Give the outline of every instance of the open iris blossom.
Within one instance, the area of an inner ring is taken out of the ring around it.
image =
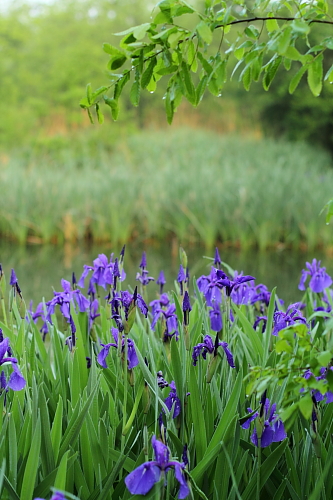
[[[126,278],[126,274],[123,269],[119,272],[118,262],[116,258],[113,263],[113,254],[111,255],[109,263],[107,256],[103,254],[99,254],[97,258],[93,262],[93,266],[84,265],[84,270],[78,282],[78,286],[82,288],[84,287],[85,278],[87,277],[90,272],[92,271],[91,282],[106,289],[107,285],[114,286],[115,278],[119,278],[121,282]]]
[[[166,341],[170,339],[174,335],[177,340],[179,335],[178,328],[178,319],[176,315],[176,307],[174,303],[169,304],[166,310],[156,307],[153,314],[153,320],[151,324],[151,329],[154,331],[159,318],[162,318],[163,332],[163,340]]]
[[[312,263],[306,262],[306,270],[303,268],[302,273],[298,288],[303,291],[305,290],[305,283],[308,277],[310,278],[309,285],[310,289],[316,293],[320,293],[324,291],[327,287],[331,286],[332,282],[332,278],[327,274],[325,267],[320,267],[321,260],[320,262],[315,259],[313,259]]]
[[[62,279],[61,284],[64,292],[54,292],[54,297],[50,301],[46,302],[47,310],[46,320],[52,324],[51,316],[54,314],[56,305],[59,305],[61,313],[68,322],[70,322],[70,305],[73,304],[76,311],[82,312],[86,312],[89,308],[90,304],[89,300],[84,296],[80,290],[76,289],[72,290],[70,282],[66,280]]]
[[[172,410],[172,406],[174,409],[172,417],[174,419],[180,414],[181,410],[181,402],[177,394],[175,383],[173,380],[169,385],[170,389],[171,388],[170,392],[168,396],[164,401],[164,402],[170,412]]]
[[[102,343],[100,344],[103,348],[98,355],[97,358],[98,363],[104,368],[107,368],[106,359],[109,353],[111,347],[118,348],[118,339],[119,333],[118,329],[112,327],[111,330],[114,339],[113,343],[104,344]],[[139,361],[136,352],[134,341],[123,335],[122,338],[122,353],[125,349],[125,342],[127,339],[127,346],[128,350],[127,353],[127,357],[128,369],[130,370],[139,364]]]
[[[17,365],[18,361],[17,358],[13,357],[12,355],[8,338],[3,338],[2,331],[0,328],[0,366],[6,364],[11,363],[13,370],[8,379],[8,381],[3,370],[1,373],[1,388],[7,390],[7,388],[17,391],[21,390],[26,386],[26,382]]]
[[[277,336],[279,331],[290,326],[294,325],[297,321],[307,325],[306,319],[303,317],[300,308],[304,305],[301,303],[297,303],[289,305],[286,312],[280,311],[276,311],[273,316],[273,326],[272,335]]]
[[[233,280],[232,280],[221,270],[217,270],[216,272],[218,283],[220,288],[224,288],[228,297],[230,297],[231,294],[233,290],[243,283],[246,282],[250,281],[254,281],[256,279],[252,276],[248,275],[244,276],[241,274],[239,275],[235,275]]]
[[[260,412],[255,412],[250,408],[246,409],[252,414],[242,425],[242,429],[248,429],[252,421],[259,417],[262,424],[262,429],[261,436],[258,435],[257,428],[260,429],[260,425],[255,426],[254,430],[251,436],[251,441],[255,446],[259,447],[259,437],[260,437],[260,447],[264,448],[271,445],[274,442],[279,442],[283,440],[287,437],[282,420],[278,416],[275,411],[276,409],[276,403],[270,406],[270,402],[268,398],[265,398],[261,403]]]
[[[173,468],[176,480],[179,482],[180,488],[178,496],[179,499],[183,499],[187,497],[190,492],[184,472],[185,466],[184,462],[175,461],[169,460],[170,456],[169,448],[154,436],[152,438],[152,444],[155,456],[155,460],[146,462],[138,467],[125,478],[125,482],[126,486],[132,495],[146,495],[160,479],[166,478],[168,472]]]
[[[200,343],[193,347],[192,360],[193,358],[193,365],[196,366],[199,356],[202,355],[203,359],[206,359],[207,353],[214,354],[214,357],[217,356],[217,350],[220,345],[223,349],[227,358],[228,364],[229,362],[230,367],[235,368],[235,366],[232,354],[228,347],[228,343],[224,342],[218,340],[218,335],[216,337],[215,345],[210,335],[205,335],[203,343]]]

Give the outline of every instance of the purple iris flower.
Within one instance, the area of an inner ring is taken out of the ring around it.
[[[104,344],[102,343],[100,344],[103,348],[98,355],[97,360],[100,365],[104,368],[108,368],[105,360],[108,354],[111,347],[118,348],[118,337],[119,333],[118,329],[112,327],[111,330],[114,339],[114,343]],[[136,353],[134,341],[127,337],[123,335],[122,338],[122,352],[124,352],[125,346],[125,341],[127,338],[128,354],[128,368],[129,370],[133,368],[139,364],[139,361]]]
[[[217,246],[215,249],[214,263],[213,261],[215,267],[218,267],[220,270],[220,267],[222,263],[219,253]]]
[[[146,252],[143,252],[142,257],[141,264],[140,262],[139,268],[141,269],[141,273],[138,272],[136,276],[136,280],[140,281],[140,282],[143,286],[147,286],[148,285],[150,281],[154,281],[154,277],[148,276],[149,273],[147,269],[146,270],[147,265]]]
[[[321,401],[325,400],[325,403],[332,403],[333,401],[333,392],[329,391],[328,391],[324,394],[317,390],[312,390],[312,397],[315,401],[317,403]],[[325,368],[326,367],[321,367],[320,371],[320,375],[316,377],[315,376],[316,380],[326,380],[328,370],[329,370],[333,371],[333,367]],[[307,371],[303,374],[305,379],[309,379],[311,376],[314,377],[313,373],[309,370],[305,370]],[[303,389],[301,389],[301,392],[303,392]]]
[[[310,277],[309,287],[313,292],[318,293],[323,292],[325,288],[329,287],[332,283],[332,279],[326,272],[326,267],[320,267],[321,260],[317,262],[317,259],[313,259],[312,263],[306,262],[307,270],[302,269],[302,275],[299,284],[298,288],[303,291],[305,290],[305,283],[308,277]]]
[[[99,304],[98,299],[95,299],[91,301],[89,311],[89,331],[92,329],[93,323],[96,318],[100,316],[100,313],[98,313],[99,308]]]
[[[251,416],[242,424],[242,428],[247,429],[250,427],[250,423],[258,417],[262,413],[261,417],[265,419],[263,431],[261,437],[261,448],[264,448],[270,445],[274,442],[279,442],[283,440],[287,437],[282,420],[278,416],[275,412],[276,408],[276,404],[272,404],[270,408],[270,402],[267,397],[262,405],[260,413],[256,412]],[[256,426],[251,436],[251,440],[254,445],[258,447],[258,438],[257,431]],[[248,412],[252,413],[252,409],[248,408]]]
[[[110,262],[105,254],[99,254],[97,258],[93,262],[93,266],[84,265],[84,270],[78,283],[79,287],[83,288],[85,279],[92,270],[93,272],[91,279],[92,283],[94,283],[106,289],[106,285],[113,285],[115,280],[115,279],[119,278],[121,282],[126,278],[126,274],[123,269],[120,274],[117,259],[113,263],[111,255]]]
[[[206,359],[207,353],[217,355],[217,349],[220,345],[222,347],[226,355],[228,363],[229,363],[230,367],[235,368],[235,366],[232,354],[228,347],[228,343],[218,341],[218,336],[217,338],[216,345],[214,345],[213,341],[210,335],[205,335],[203,343],[200,343],[193,347],[192,360],[193,358],[193,365],[196,366],[199,356],[202,355],[203,359]]]
[[[121,300],[125,313],[126,320],[129,312],[130,305],[132,304],[137,305],[142,314],[146,317],[147,317],[148,313],[148,308],[144,300],[141,295],[137,293],[137,289],[136,288],[132,296],[128,291],[121,291]]]
[[[26,382],[17,365],[18,361],[17,358],[13,357],[11,351],[8,338],[3,339],[2,331],[0,328],[0,366],[6,363],[11,363],[13,371],[9,377],[8,382],[5,378],[5,375],[2,375],[1,384],[6,383],[5,388],[9,387],[11,389],[15,391],[21,390],[26,386]],[[7,352],[7,357],[5,356]]]
[[[173,303],[168,306],[166,310],[160,308],[156,308],[154,312],[154,316],[151,325],[152,330],[155,330],[155,327],[159,318],[161,317],[165,320],[165,324],[164,341],[168,340],[170,338],[175,335],[175,338],[178,339],[179,332],[178,331],[178,319],[176,315],[176,307]]]
[[[184,288],[183,290],[184,284],[187,280],[186,275],[184,269],[182,265],[180,265],[180,266],[177,278],[177,282],[179,283],[180,287],[180,295],[182,296],[184,292]]]
[[[243,304],[247,305],[251,304],[255,302],[254,298],[255,290],[253,286],[251,286],[249,282],[246,282],[241,284],[233,289],[230,296],[233,302],[237,305],[243,305]]]
[[[256,279],[252,276],[248,275],[244,276],[240,274],[240,275],[235,276],[233,280],[232,280],[221,270],[217,270],[216,272],[218,283],[218,284],[221,288],[225,288],[228,298],[231,294],[234,288],[245,282],[252,281]]]
[[[66,280],[62,279],[61,284],[64,292],[54,292],[54,296],[51,300],[46,303],[47,307],[47,313],[46,318],[48,322],[52,324],[51,315],[54,314],[56,305],[59,305],[62,314],[69,323],[70,321],[70,304],[73,303],[76,309],[80,312],[85,312],[89,309],[90,301],[84,296],[80,290],[72,290],[70,282]]]
[[[189,314],[192,309],[190,302],[189,295],[187,291],[185,291],[183,302],[183,311],[184,321],[184,325],[187,326],[189,325]]]
[[[187,497],[190,492],[184,472],[185,464],[177,461],[169,461],[170,452],[167,446],[153,436],[152,439],[152,444],[155,456],[155,460],[146,462],[138,467],[125,478],[125,484],[132,495],[146,495],[160,479],[162,474],[166,474],[173,466],[176,480],[180,483],[180,488],[178,496],[179,499],[183,499]]]
[[[222,301],[221,287],[218,281],[217,273],[217,269],[211,266],[211,273],[207,276],[201,276],[197,281],[197,285],[200,292],[202,292],[205,297],[208,306],[213,307],[213,304],[216,302],[220,304]]]
[[[152,315],[155,316],[155,312],[163,307],[165,307],[169,305],[170,301],[168,295],[165,293],[160,295],[159,299],[157,299],[149,303],[149,305],[152,309]]]
[[[157,280],[156,279],[156,284],[160,285],[160,294],[164,293],[163,292],[163,288],[166,283],[166,281],[165,276],[163,271],[161,271]]]
[[[254,330],[256,330],[257,327],[261,321],[263,322],[262,331],[262,333],[264,333],[266,329],[267,320],[267,316],[257,316],[257,317],[253,325]]]
[[[51,498],[50,500],[66,500],[65,495],[64,497],[63,493],[59,492],[55,492]],[[38,497],[38,498],[33,499],[35,500],[45,500],[45,499]]]
[[[289,305],[286,312],[280,311],[276,311],[273,316],[273,328],[272,335],[277,336],[279,331],[289,326],[293,325],[298,321],[306,325],[307,325],[306,319],[303,317],[301,312],[299,308],[300,303],[297,303]]]
[[[172,418],[174,419],[180,414],[181,410],[181,402],[177,394],[175,383],[173,380],[168,386],[172,389],[171,390],[168,397],[164,400],[164,402],[170,412],[174,404],[174,410]]]
[[[223,329],[222,328],[223,326],[222,321],[222,317],[219,304],[215,302],[212,309],[209,310],[210,321],[211,329],[214,331],[218,332]]]
[[[11,273],[10,282],[9,281],[10,286],[15,286],[18,282],[18,280],[15,272],[14,269],[11,269]]]

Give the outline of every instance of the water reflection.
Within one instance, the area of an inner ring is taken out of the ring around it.
[[[11,267],[15,269],[26,303],[33,299],[35,304],[43,298],[48,301],[53,295],[53,289],[59,291],[61,277],[70,280],[73,271],[80,277],[84,264],[90,265],[100,252],[109,256],[113,250],[117,257],[121,249],[104,245],[88,247],[75,247],[71,246],[60,248],[49,246],[33,246],[23,247],[1,243],[0,248],[0,261],[4,269],[8,283]],[[300,300],[302,294],[297,288],[301,272],[306,262],[314,258],[321,259],[329,274],[333,275],[333,263],[326,255],[289,252],[285,251],[260,253],[256,252],[244,252],[227,249],[220,251],[221,258],[233,268],[256,277],[256,283],[265,283],[270,290],[277,285],[277,294],[288,303]],[[127,275],[127,281],[133,288],[136,284],[135,278],[141,258],[142,251],[146,249],[149,273],[157,279],[160,270],[164,270],[167,281],[166,291],[177,277],[179,262],[178,256],[172,249],[171,245],[151,246],[142,247],[134,244],[127,246],[125,258],[125,268]],[[198,277],[209,272],[210,261],[203,258],[206,252],[203,248],[197,247],[186,249],[188,256],[190,275]],[[151,298],[155,296],[158,287],[153,283],[148,287]]]

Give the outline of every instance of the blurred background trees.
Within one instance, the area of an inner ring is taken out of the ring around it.
[[[147,127],[161,128],[167,127],[163,103],[163,88],[158,89],[153,96],[143,93],[138,109],[132,109],[126,91],[122,99],[119,124],[107,127],[91,126],[78,104],[87,82],[91,81],[93,88],[108,80],[106,65],[108,58],[102,49],[103,42],[110,42],[115,45],[120,41],[111,34],[148,20],[155,3],[144,0],[58,0],[52,4],[15,2],[2,9],[0,20],[0,150],[4,153],[14,149],[33,148],[34,152],[58,148],[70,144],[78,149],[83,141],[95,148],[97,134],[99,143],[111,148],[120,134],[128,134],[131,130]],[[332,88],[326,81],[321,97],[313,97],[308,88],[305,77],[294,95],[288,94],[288,83],[281,69],[269,92],[265,92],[260,83],[253,84],[248,94],[236,78],[226,85],[223,95],[219,98],[209,95],[205,96],[203,105],[194,110],[186,103],[182,104],[175,117],[175,125],[187,125],[206,128],[222,132],[238,132],[261,136],[285,137],[294,140],[305,140],[333,151],[332,117],[333,113]],[[321,26],[317,30],[331,30]],[[104,76],[101,71],[104,66]]]

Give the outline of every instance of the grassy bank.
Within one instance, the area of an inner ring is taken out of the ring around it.
[[[302,144],[249,139],[233,136],[222,136],[202,131],[177,129],[170,132],[144,132],[119,141],[113,152],[100,148],[62,148],[39,157],[31,156],[27,153],[4,159],[1,165],[0,235],[24,243],[28,241],[59,243],[87,239],[95,241],[110,241],[117,244],[132,240],[175,238],[184,244],[203,242],[211,248],[217,240],[231,246],[267,248],[281,243],[291,248],[310,247],[332,244],[332,230],[318,214],[326,201],[332,196],[333,174],[330,158],[323,152]]]

